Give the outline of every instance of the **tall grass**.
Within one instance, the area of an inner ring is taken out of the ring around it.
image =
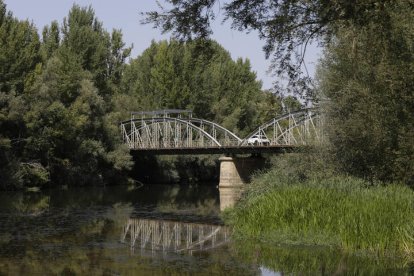
[[[310,244],[338,246],[346,250],[365,250],[386,253],[391,251],[398,252],[414,252],[414,243],[412,237],[414,233],[414,192],[404,185],[378,185],[374,186],[370,183],[356,178],[341,176],[317,177],[309,177],[302,180],[291,177],[275,169],[255,179],[245,198],[232,210],[225,215],[225,221],[234,227],[236,237],[242,237],[246,236],[288,244]]]

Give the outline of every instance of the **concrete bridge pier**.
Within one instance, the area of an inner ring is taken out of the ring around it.
[[[220,177],[219,181],[220,199],[220,209],[224,209],[228,207],[232,207],[235,203],[240,197],[243,188],[246,183],[250,182],[253,172],[258,170],[264,168],[265,160],[262,156],[240,157],[232,157],[224,156],[219,158],[220,164]]]
[[[241,187],[245,184],[249,182],[254,171],[264,168],[265,160],[262,156],[240,157],[232,157],[224,156],[219,158],[220,164],[220,173],[219,188],[229,187],[232,188],[237,187]]]

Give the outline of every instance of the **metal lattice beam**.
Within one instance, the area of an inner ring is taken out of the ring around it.
[[[321,138],[319,124],[320,116],[318,110],[309,108],[282,115],[267,122],[256,129],[240,142],[239,146],[246,146],[250,144],[254,141],[259,146],[264,146],[265,144],[272,145],[281,145],[292,146],[307,145],[316,142],[320,142]]]
[[[321,122],[318,110],[309,108],[286,114],[273,119],[260,126],[243,140],[227,129],[213,122],[202,119],[192,118],[192,111],[184,110],[165,110],[145,112],[135,112],[131,113],[131,119],[121,123],[121,133],[124,143],[128,145],[131,150],[154,150],[177,149],[204,149],[244,147],[283,146],[289,147],[294,146],[308,145],[317,142],[321,142],[322,138],[320,126]]]
[[[225,128],[213,122],[202,119],[194,118],[189,118],[188,121],[204,130],[208,133],[218,141],[220,142],[221,146],[229,146],[236,145],[242,141],[239,137],[232,132]]]
[[[180,148],[201,147],[221,147],[222,145],[217,139],[201,127],[193,124],[188,120],[164,117],[165,118],[151,118],[135,119],[121,123],[122,134],[124,142],[128,145],[130,149]]]

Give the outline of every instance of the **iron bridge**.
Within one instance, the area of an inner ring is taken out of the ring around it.
[[[140,112],[132,112],[130,120],[122,122],[120,126],[123,141],[133,153],[156,154],[231,154],[278,152],[288,151],[295,148],[322,142],[321,126],[321,117],[318,109],[308,108],[287,113],[272,119],[259,127],[242,139],[232,132],[219,124],[203,119],[193,117],[191,110],[181,110],[177,109]]]

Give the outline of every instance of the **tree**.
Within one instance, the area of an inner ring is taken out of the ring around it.
[[[131,48],[126,48],[122,38],[122,32],[114,29],[111,35],[103,28],[103,24],[96,17],[94,11],[91,7],[86,8],[82,8],[75,4],[70,11],[68,17],[64,19],[61,29],[62,36],[61,51],[66,52],[72,52],[79,60],[83,69],[92,73],[95,86],[97,87],[100,94],[104,97],[106,101],[110,101],[110,97],[114,94],[120,81],[124,65],[131,52]]]
[[[0,0],[0,176],[2,188],[6,188],[11,182],[16,186],[22,185],[24,181],[25,175],[22,171],[31,172],[38,172],[36,164],[26,162],[21,160],[25,143],[26,129],[24,124],[23,115],[27,109],[24,97],[25,90],[32,85],[39,70],[41,59],[39,50],[40,43],[36,28],[27,21],[20,21],[13,17],[12,13],[7,11],[4,2]]]
[[[66,56],[61,54],[50,59],[36,83],[28,93],[28,100],[31,104],[25,118],[29,136],[27,140],[26,151],[26,156],[38,160],[43,167],[49,172],[51,181],[55,184],[66,184],[89,185],[95,183],[102,183],[108,181],[107,176],[113,173],[113,169],[120,170],[127,168],[131,165],[130,160],[126,160],[118,155],[128,156],[121,145],[113,143],[107,129],[105,118],[107,107],[103,98],[99,93],[92,80],[92,74],[83,70],[82,65],[69,51]]]
[[[130,52],[123,42],[121,31],[115,30],[110,34],[102,28],[102,23],[97,20],[91,8],[84,8],[74,5],[61,28],[57,22],[53,22],[43,30],[43,41],[39,41],[36,29],[26,21],[19,21],[6,11],[4,3],[0,0],[0,97],[0,176],[2,188],[22,188],[26,186],[41,186],[45,184],[88,184],[108,182],[115,176],[131,166],[131,160],[126,147],[121,144],[117,128],[118,122],[113,114],[115,110],[114,95],[119,94],[119,88],[126,60]]]
[[[0,0],[0,85],[0,92],[7,92],[14,91],[18,94],[21,94],[26,86],[33,80],[33,76],[31,74],[34,70],[36,66],[40,61],[40,57],[39,53],[40,43],[36,28],[32,24],[27,21],[20,21],[13,17],[12,12],[7,12],[5,4]]]
[[[220,123],[224,126],[240,134],[245,134],[257,125],[260,120],[259,116],[258,105],[264,98],[261,89],[261,83],[256,80],[256,74],[252,72],[249,61],[240,59],[233,61],[229,53],[214,41],[209,41],[210,52],[201,52],[198,48],[198,41],[186,43],[181,43],[175,40],[154,43],[140,56],[136,59],[132,60],[125,72],[121,90],[137,101],[135,109],[146,110],[170,108],[190,109],[194,111],[194,115]]]
[[[57,21],[53,21],[50,26],[45,26],[42,33],[42,42],[41,48],[43,61],[46,63],[47,61],[58,48],[59,48],[60,44],[60,31],[59,26]]]
[[[336,38],[328,45],[319,73],[319,86],[328,122],[327,132],[333,145],[332,151],[343,171],[376,181],[401,181],[408,184],[414,185],[414,95],[414,50],[412,44],[414,33],[414,10],[411,1],[396,1],[391,5],[384,7],[381,18],[362,26],[356,25],[338,30]]]
[[[340,27],[344,27],[354,24],[362,26],[373,20],[380,19],[386,7],[395,6],[395,0],[360,0],[344,1],[338,0],[332,1],[310,0],[278,0],[274,1],[256,0],[235,0],[229,1],[223,5],[218,4],[219,0],[165,0],[169,8],[159,5],[159,11],[146,12],[143,23],[151,23],[164,32],[172,31],[174,36],[179,39],[188,40],[195,38],[207,38],[212,32],[210,25],[216,17],[215,11],[223,12],[224,20],[232,20],[232,28],[241,31],[249,31],[254,30],[258,32],[260,38],[266,41],[263,49],[267,58],[272,56],[272,67],[275,73],[280,76],[286,74],[289,78],[289,84],[290,90],[304,96],[311,97],[311,90],[309,86],[310,78],[302,73],[301,66],[303,62],[304,52],[309,42],[316,41],[322,45],[326,45],[335,34]],[[413,1],[409,1],[411,6]]]
[[[163,2],[170,4],[168,8],[160,6],[160,11],[147,12],[143,23],[152,23],[165,32],[172,31],[175,36],[184,40],[190,40],[195,37],[207,38],[211,33],[210,23],[215,17],[215,10],[223,11],[225,20],[231,20],[233,28],[242,31],[257,30],[260,38],[265,40],[264,52],[268,58],[272,55],[272,67],[278,75],[288,74],[290,87],[303,96],[301,89],[306,88],[308,80],[301,75],[300,65],[303,61],[303,51],[297,51],[302,47],[306,48],[309,42],[315,40],[322,46],[327,47],[325,59],[321,67],[319,92],[311,96],[321,97],[329,127],[327,131],[333,146],[333,152],[343,171],[373,180],[400,181],[410,184],[414,183],[413,170],[414,159],[413,118],[413,54],[412,47],[414,8],[414,1],[390,0],[355,0],[351,1],[291,0],[266,1],[260,0],[237,0],[229,1],[220,8],[214,7],[218,0],[198,1],[176,0]]]
[[[26,94],[27,100],[30,104],[29,110],[25,116],[25,121],[29,134],[26,150],[26,156],[40,161],[41,165],[49,172],[50,178],[54,184],[87,184],[108,182],[113,175],[131,166],[130,156],[118,137],[118,131],[114,129],[118,122],[113,114],[115,110],[114,95],[119,93],[118,85],[120,84],[126,59],[129,55],[131,48],[125,48],[125,44],[122,39],[122,31],[114,30],[111,35],[103,29],[102,24],[96,17],[92,8],[84,8],[74,5],[60,29],[55,21],[43,31],[42,53],[45,60],[45,65],[35,84]],[[62,33],[62,40],[59,39],[59,33]]]

